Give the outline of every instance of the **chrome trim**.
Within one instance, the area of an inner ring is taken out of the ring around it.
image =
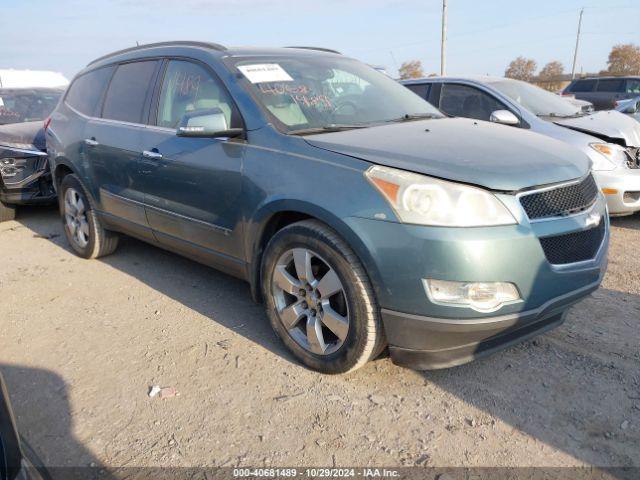
[[[546,217],[537,219],[531,219],[522,205],[520,199],[525,196],[558,189],[568,186],[578,184],[584,181],[592,173],[591,170],[588,174],[578,179],[560,183],[545,187],[521,192],[517,193],[515,196],[529,223],[535,223],[570,218],[587,213],[593,209],[597,203],[599,194],[597,195],[592,203],[584,210],[568,215],[558,215],[550,217]],[[600,189],[597,184],[597,183],[594,177],[593,179],[596,184],[598,193],[600,193]]]
[[[191,217],[174,212],[152,205],[135,200],[101,189],[99,194],[104,195],[141,206],[167,214],[176,217],[183,219],[206,226],[214,230],[221,231],[224,235],[229,235],[233,230],[224,227]]]
[[[0,149],[12,151],[14,152],[28,154],[33,156],[37,156],[46,157],[48,153],[38,150],[24,149],[20,148],[3,145],[0,145]]]

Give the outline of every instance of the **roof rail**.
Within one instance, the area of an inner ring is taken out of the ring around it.
[[[226,50],[225,46],[216,43],[192,41],[165,41],[167,42],[162,42],[140,45],[116,51],[98,58],[87,64],[88,67],[102,60],[125,53],[148,48],[167,46],[190,46],[213,49],[215,50],[222,51]]]
[[[301,49],[318,51],[337,54],[342,55],[342,53],[336,50],[321,47],[305,46],[286,46],[283,48]]]

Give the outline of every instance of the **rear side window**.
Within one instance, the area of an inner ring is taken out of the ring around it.
[[[76,110],[88,116],[95,116],[96,110],[112,72],[114,67],[104,67],[87,73],[75,79],[69,88],[65,101],[69,105]]]
[[[147,98],[151,88],[151,82],[158,62],[154,60],[129,63],[118,66],[109,86],[105,99],[102,115],[103,118],[134,123],[144,123],[142,117]]]
[[[412,85],[405,85],[407,88],[415,93],[420,97],[423,99],[427,100],[428,98],[429,92],[431,85],[432,84],[414,84]]]
[[[606,80],[599,80],[596,91],[601,92],[624,92],[625,86],[625,79],[608,79]]]
[[[578,93],[583,92],[593,92],[597,81],[595,80],[578,80],[570,87],[569,91]]]
[[[508,108],[504,104],[488,94],[476,88],[464,85],[454,84],[443,84],[440,103],[440,109],[449,115],[460,117],[474,118],[480,120],[489,121],[492,113],[497,110],[503,110]]]

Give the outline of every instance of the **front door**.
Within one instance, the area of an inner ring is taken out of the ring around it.
[[[232,100],[224,87],[214,74],[200,64],[183,60],[170,60],[166,66],[157,102],[156,118],[144,133],[142,167],[147,219],[158,242],[197,257],[211,256],[220,267],[229,269],[242,268],[242,252],[239,228],[241,215],[242,161],[245,147],[243,141],[212,138],[189,138],[176,136],[176,129],[183,115],[197,111],[218,108],[224,113],[229,127],[241,127],[242,123]]]

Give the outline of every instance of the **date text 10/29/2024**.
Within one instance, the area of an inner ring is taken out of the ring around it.
[[[302,469],[290,468],[237,468],[233,470],[233,478],[294,478],[299,477],[316,479],[317,478],[394,478],[400,475],[398,470],[381,468],[306,468]]]

